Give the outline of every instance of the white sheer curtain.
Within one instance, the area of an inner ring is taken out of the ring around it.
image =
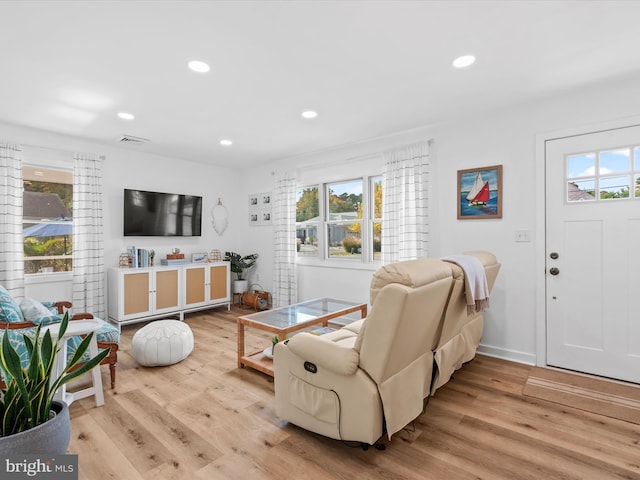
[[[429,230],[428,209],[429,143],[425,142],[384,152],[383,197],[382,262],[388,263],[419,258],[428,257],[428,234]]]
[[[273,210],[274,242],[273,302],[275,307],[286,306],[297,302],[297,278],[295,261],[296,257],[296,227],[295,223],[296,203],[296,178],[294,173],[287,172],[276,175]]]
[[[22,299],[24,295],[24,261],[23,238],[22,232],[23,228],[23,184],[21,150],[21,146],[0,142],[0,280],[0,284],[16,299]]]
[[[99,317],[105,317],[104,252],[102,202],[102,178],[101,161],[96,157],[77,154],[74,157],[73,180],[73,299],[73,309],[77,312],[87,312]]]

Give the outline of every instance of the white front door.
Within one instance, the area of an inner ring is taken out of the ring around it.
[[[546,166],[546,281],[547,365],[640,383],[640,125],[547,141],[545,150]]]

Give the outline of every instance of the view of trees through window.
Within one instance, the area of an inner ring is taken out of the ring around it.
[[[24,176],[23,207],[23,237],[25,274],[72,271],[72,254],[73,240],[72,227],[73,189],[71,172],[58,171],[25,167],[23,172]]]
[[[297,253],[299,257],[318,257],[318,227],[320,216],[319,190],[317,186],[312,187],[302,188],[297,191],[296,216],[296,231]]]
[[[326,188],[328,203],[327,240],[327,253],[329,258],[336,257],[360,257],[362,252],[362,221],[363,181],[361,179],[350,181],[327,184]]]
[[[369,189],[368,196],[362,195],[367,183],[365,179],[360,179],[324,184],[321,191],[319,186],[309,186],[298,189],[296,209],[296,236],[298,257],[318,257],[320,247],[327,258],[361,258],[363,253],[363,238],[368,242],[365,251],[371,252],[374,260],[380,260],[381,244],[380,238],[382,227],[382,177],[371,177],[368,182]],[[317,236],[320,228],[324,235]]]

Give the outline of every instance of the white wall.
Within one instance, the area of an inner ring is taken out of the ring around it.
[[[381,152],[390,148],[429,139],[430,127],[423,127],[410,131],[393,134],[382,138],[361,142],[273,162],[260,168],[247,169],[243,176],[248,194],[274,190],[274,174],[286,171],[294,172],[301,187],[314,183],[356,178],[365,175],[375,176],[383,173],[383,160]],[[372,274],[379,265],[340,261],[316,262],[304,258],[298,266],[298,301],[321,297],[331,297],[350,301],[367,303],[369,299],[369,286]],[[268,259],[273,258],[273,227],[250,227],[246,221],[243,235],[246,239],[247,253],[251,250],[259,253],[260,257],[256,271],[252,273],[251,281],[260,283],[264,288],[270,290],[272,285],[273,265]],[[248,206],[244,210],[248,214]]]
[[[137,239],[137,246],[155,248],[160,258],[176,245],[187,253],[217,249],[260,254],[258,266],[249,279],[270,290],[272,282],[273,227],[250,227],[248,223],[248,194],[273,190],[273,172],[294,169],[303,175],[309,171],[329,172],[339,168],[348,176],[361,171],[363,161],[372,163],[370,169],[377,168],[375,154],[391,147],[433,138],[430,213],[431,255],[435,257],[467,250],[485,249],[495,253],[503,266],[491,298],[481,350],[488,353],[528,363],[536,363],[536,325],[545,314],[537,299],[544,286],[535,280],[538,271],[544,268],[543,248],[544,234],[537,220],[544,208],[544,185],[540,184],[539,166],[536,162],[536,134],[584,126],[586,132],[600,123],[640,114],[640,83],[630,79],[614,85],[601,85],[505,111],[487,112],[483,115],[434,126],[428,126],[382,138],[270,163],[265,166],[238,171],[145,154],[142,146],[124,149],[7,125],[0,125],[0,138],[9,141],[70,151],[80,151],[104,155],[106,265],[116,265],[119,253],[134,240],[122,237],[122,191],[125,187],[196,194],[204,196],[203,235],[200,239]],[[456,219],[456,187],[457,169],[503,164],[503,219],[460,221]],[[332,296],[366,303],[372,269],[350,269],[304,265],[299,267],[299,298],[306,299],[321,296]],[[230,211],[230,225],[223,237],[218,237],[210,226],[210,211],[219,196]],[[532,231],[532,243],[515,243],[515,231],[521,229]]]
[[[544,229],[537,220],[544,212],[544,183],[538,172],[541,167],[536,164],[536,136],[541,133],[578,127],[586,132],[596,130],[602,122],[634,116],[640,113],[640,99],[637,80],[614,85],[600,86],[535,103],[507,111],[489,113],[478,118],[462,119],[458,122],[440,126],[435,134],[437,147],[438,169],[436,174],[441,190],[439,198],[440,203],[434,223],[439,226],[441,248],[435,253],[443,255],[474,249],[486,249],[495,253],[503,265],[492,296],[491,307],[485,317],[485,330],[482,342],[482,350],[488,353],[524,362],[544,364],[544,359],[537,359],[536,328],[539,322],[544,322],[544,306],[535,300],[544,294],[544,285],[536,281],[536,273],[544,270]],[[503,164],[503,220],[457,221],[455,190],[457,170],[478,166]],[[515,243],[515,232],[522,229],[532,231],[532,243]]]
[[[536,273],[544,268],[544,234],[537,220],[544,208],[544,188],[538,175],[539,167],[536,163],[536,135],[546,132],[582,127],[586,132],[598,128],[599,123],[640,115],[640,84],[631,79],[616,84],[600,85],[504,111],[489,112],[473,118],[461,118],[455,122],[417,129],[413,131],[273,163],[272,169],[310,169],[313,164],[324,168],[337,165],[347,176],[358,169],[358,160],[396,145],[433,138],[430,213],[430,253],[435,257],[471,250],[488,250],[494,253],[503,265],[491,298],[491,308],[487,312],[481,352],[532,364],[537,363],[536,325],[544,319],[544,310],[537,300],[545,288],[536,279]],[[492,220],[457,220],[457,170],[491,165],[503,165],[503,218]],[[300,299],[331,296],[357,301],[368,301],[368,289],[372,271],[340,269],[302,264],[298,269]],[[270,242],[271,228],[251,235],[255,246]],[[531,243],[515,243],[515,232],[522,229],[531,231]],[[324,181],[321,173],[317,180]]]
[[[55,164],[60,167],[66,160],[68,168],[72,168],[72,152],[84,152],[106,157],[102,163],[103,171],[105,251],[105,263],[107,267],[118,266],[119,255],[130,245],[155,249],[157,262],[176,246],[188,255],[198,252],[209,252],[214,249],[224,250],[234,248],[240,235],[238,218],[243,217],[239,212],[244,204],[239,200],[245,197],[241,192],[242,178],[233,170],[191,162],[187,160],[162,157],[145,153],[144,146],[119,147],[86,141],[82,139],[4,124],[0,124],[0,138],[6,141],[23,144],[23,158],[25,163],[31,161],[46,162],[47,157],[55,158]],[[199,195],[203,197],[202,237],[123,237],[123,188],[128,188]],[[27,278],[26,295],[44,300],[71,300],[70,276],[66,274],[51,274],[48,280],[45,275]],[[229,211],[229,227],[221,238],[212,228],[211,211],[219,197]]]

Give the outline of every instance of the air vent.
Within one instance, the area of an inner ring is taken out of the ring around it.
[[[135,145],[143,144],[147,143],[151,140],[148,139],[137,137],[130,135],[124,134],[119,140],[119,142],[124,143]]]

